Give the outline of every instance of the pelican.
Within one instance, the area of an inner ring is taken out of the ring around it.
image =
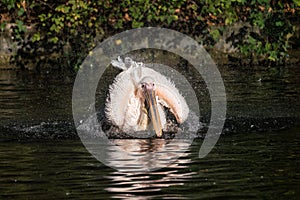
[[[107,119],[114,125],[124,132],[149,130],[150,129],[154,130],[157,137],[161,137],[163,131],[166,131],[166,119],[165,108],[168,108],[175,117],[178,124],[182,124],[188,117],[189,109],[185,100],[173,83],[167,78],[158,72],[145,66],[143,62],[136,62],[127,56],[123,61],[119,56],[117,60],[112,60],[111,64],[123,71],[115,77],[115,78],[109,89],[109,94],[106,101],[105,112]]]

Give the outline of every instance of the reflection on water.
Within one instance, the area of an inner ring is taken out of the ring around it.
[[[119,171],[130,172],[143,172],[151,171],[166,167],[175,162],[178,158],[186,155],[185,151],[188,150],[193,140],[193,136],[184,137],[185,134],[181,133],[176,133],[182,136],[177,136],[171,139],[159,139],[143,137],[138,139],[125,139],[120,136],[121,139],[109,139],[110,131],[106,132],[102,131],[101,124],[101,120],[98,124],[97,115],[94,115],[90,117],[79,126],[77,130],[81,140],[89,152],[96,158],[107,165],[116,169]],[[151,134],[146,131],[144,132],[139,132],[143,136]],[[131,135],[137,136],[140,134],[136,133]],[[121,136],[124,133],[118,132]]]
[[[129,194],[131,193],[152,192],[156,192],[160,191],[165,188],[172,186],[180,186],[185,184],[183,183],[191,179],[192,179],[193,175],[196,175],[196,172],[187,172],[179,173],[178,169],[184,169],[190,162],[191,164],[191,159],[187,158],[188,154],[180,158],[180,160],[172,164],[166,163],[168,164],[163,167],[167,167],[169,170],[166,171],[162,170],[154,172],[149,172],[149,174],[144,173],[132,172],[115,172],[108,175],[104,177],[107,178],[111,181],[111,185],[104,190],[116,193],[125,193]]]
[[[186,155],[185,151],[188,149],[192,141],[193,140],[187,140],[179,139],[175,140],[155,139],[149,140],[135,139],[125,140],[121,139],[113,140],[112,145],[109,146],[107,150],[108,154],[106,162],[111,166],[118,169],[118,170],[127,172],[148,171],[162,168],[166,167],[175,162],[178,158]]]
[[[121,172],[105,166],[88,153],[80,141],[57,141],[41,142],[35,141],[23,143],[12,141],[2,141],[0,147],[0,197],[4,199],[62,199],[66,198],[83,199],[96,199],[103,198],[144,199],[161,198],[172,199],[251,199],[299,199],[300,175],[299,167],[300,163],[299,149],[300,139],[299,129],[274,133],[247,134],[223,135],[212,152],[203,159],[197,159],[198,153],[202,140],[196,139],[185,153],[177,161],[157,171],[147,172]],[[138,143],[148,152],[152,151],[152,146],[161,147],[161,140],[154,140],[150,141],[138,140],[125,144],[125,140],[121,142],[115,140],[116,143],[129,148]],[[119,157],[111,153],[110,161],[122,163],[130,162],[125,158]],[[132,162],[132,167],[141,164]],[[147,162],[147,159],[140,162]]]

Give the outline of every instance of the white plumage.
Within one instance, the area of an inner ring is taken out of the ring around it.
[[[109,96],[107,99],[105,112],[107,117],[110,122],[118,127],[124,132],[146,130],[151,123],[158,137],[161,137],[161,129],[165,130],[166,118],[163,106],[170,108],[170,110],[174,115],[178,123],[182,123],[188,118],[189,109],[185,100],[173,83],[161,74],[150,68],[146,67],[143,63],[134,61],[130,58],[126,57],[124,62],[119,56],[117,60],[112,60],[112,65],[123,70],[120,74],[117,75],[109,90]]]

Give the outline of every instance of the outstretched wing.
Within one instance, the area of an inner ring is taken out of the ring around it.
[[[109,89],[109,96],[107,99],[105,112],[108,119],[115,125],[119,127],[125,131],[128,130],[133,129],[132,127],[136,126],[139,119],[141,108],[141,102],[140,98],[136,94],[136,89],[131,79],[131,75],[127,71],[123,71],[117,76],[112,84]]]

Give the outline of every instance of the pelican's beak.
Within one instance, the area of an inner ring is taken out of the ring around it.
[[[160,117],[158,110],[158,108],[157,104],[155,91],[152,86],[150,86],[147,84],[144,89],[143,92],[144,95],[147,102],[149,106],[150,114],[150,118],[152,122],[153,126],[155,132],[157,137],[161,137],[162,135],[162,127]]]

